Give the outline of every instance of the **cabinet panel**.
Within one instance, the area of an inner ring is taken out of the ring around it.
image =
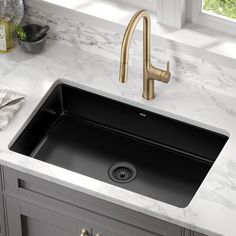
[[[196,232],[193,232],[193,236],[207,236]]]
[[[29,217],[23,216],[21,217],[22,227],[22,232],[24,236],[66,236],[74,236],[77,234],[74,234],[65,230],[64,230],[61,228],[56,227],[53,225],[48,224],[44,222],[39,221]]]
[[[3,197],[0,193],[0,236],[5,236],[5,227],[4,212],[4,206],[3,201]]]
[[[0,196],[0,236],[4,236],[5,234],[4,219],[4,215],[3,200],[1,194]]]
[[[7,205],[7,211],[10,231],[9,236],[24,236],[46,223],[44,230],[48,229],[48,232],[44,232],[44,235],[52,235],[53,230],[57,233],[62,233],[65,231],[67,235],[80,235],[83,228],[87,229],[91,236],[96,236],[97,233],[103,236],[170,236],[166,234],[160,234],[146,231],[138,227],[135,227],[111,220],[110,218],[97,215],[84,210],[80,210],[75,207],[64,205],[54,200],[48,201],[51,203],[50,207],[42,206],[38,206],[23,202],[22,200],[12,198],[8,196],[6,199]],[[58,207],[57,211],[49,209],[51,208],[55,209]],[[32,233],[33,236],[36,234],[37,233]]]
[[[61,186],[39,178],[14,170],[10,168],[4,167],[4,175],[6,180],[5,187],[5,191],[20,197],[24,199],[34,199],[38,198],[43,199],[39,196],[44,196],[50,199],[54,199],[60,202],[62,201],[71,205],[91,211],[108,217],[116,221],[123,222],[132,226],[137,226],[145,231],[158,233],[161,235],[167,235],[173,236],[168,228],[175,228],[176,234],[173,235],[176,236],[181,235],[181,227],[176,225],[171,224],[161,220],[143,214],[135,211],[130,210],[124,207],[119,206],[86,194]],[[37,199],[37,202],[42,200]]]
[[[111,203],[53,183],[6,167],[4,167],[4,178],[5,180],[4,191],[7,197],[7,202],[12,201],[12,197],[17,200],[19,205],[19,212],[22,223],[22,229],[27,234],[44,222],[50,226],[45,227],[51,233],[52,227],[58,230],[58,236],[60,230],[64,230],[69,234],[80,235],[82,228],[85,227],[90,230],[93,236],[99,234],[102,236],[181,236],[185,235],[182,227],[169,223]],[[13,232],[10,236],[22,236]],[[14,216],[9,216],[9,219]]]
[[[206,236],[206,235],[199,233],[193,231],[188,229],[183,229],[183,231],[182,236]]]
[[[19,200],[15,199],[11,197],[7,197],[5,201],[7,206],[7,216],[9,231],[9,236],[43,236],[71,236],[80,235],[82,228],[86,228],[90,236],[92,231],[90,226],[83,222],[79,222],[74,219],[59,214],[55,212],[50,211],[44,208],[25,203]]]
[[[4,214],[5,216],[4,211],[5,213],[4,206],[3,196],[2,187],[2,176],[1,165],[0,168],[0,236],[5,236],[5,218]]]
[[[2,182],[3,184],[2,173],[2,166],[0,166],[0,195],[2,193],[3,187]]]
[[[57,228],[76,235],[78,232],[78,228],[77,223],[76,221],[63,216],[52,212],[47,210],[30,204],[20,203],[20,214],[23,216],[27,216],[27,218],[37,220],[37,221],[46,223],[46,224],[54,226],[54,228]],[[31,222],[34,223],[34,221]]]
[[[96,236],[100,235],[101,236],[122,236],[118,233],[120,232],[113,232],[111,231],[112,229],[111,230],[102,228],[102,227],[93,226],[92,231],[92,236]]]
[[[9,199],[4,198],[6,206],[6,213],[8,229],[7,228],[8,234],[8,236],[24,236],[22,235],[21,226],[21,220],[20,207],[18,201],[12,200],[14,199],[8,198]]]

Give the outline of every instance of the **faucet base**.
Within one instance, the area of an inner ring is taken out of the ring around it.
[[[155,94],[154,94],[151,96],[147,96],[143,94],[142,93],[142,97],[147,100],[151,100],[155,98]]]
[[[145,68],[144,71],[143,88],[143,93],[142,95],[144,99],[149,100],[153,99],[155,98],[154,85],[154,81],[153,79],[149,79],[149,70],[144,67]]]

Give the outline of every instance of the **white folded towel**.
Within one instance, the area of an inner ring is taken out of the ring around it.
[[[25,96],[14,91],[7,89],[0,89],[0,130],[2,130],[7,127],[7,126],[16,113],[19,111],[25,99]]]

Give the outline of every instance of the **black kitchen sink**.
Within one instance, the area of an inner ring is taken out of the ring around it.
[[[190,202],[228,139],[227,136],[198,127],[117,101],[61,83],[52,91],[38,111],[11,147],[11,150],[85,175],[179,207],[186,207]]]

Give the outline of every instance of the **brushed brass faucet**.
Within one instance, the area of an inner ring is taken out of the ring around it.
[[[139,21],[143,18],[143,97],[148,100],[152,100],[155,96],[154,89],[154,79],[165,83],[169,82],[171,75],[169,68],[169,62],[167,62],[167,70],[163,70],[152,66],[151,61],[151,19],[149,14],[146,10],[141,10],[136,13],[132,18],[129,23],[126,29],[123,40],[121,49],[120,70],[119,81],[123,83],[127,82],[128,75],[128,71],[129,49],[131,40],[135,29]]]

